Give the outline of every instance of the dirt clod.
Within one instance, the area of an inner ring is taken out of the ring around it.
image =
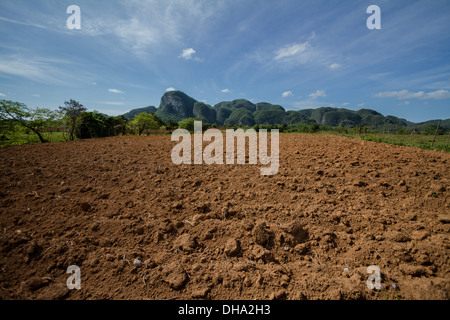
[[[174,247],[186,252],[190,252],[194,251],[198,244],[196,238],[191,236],[192,235],[185,233],[187,234],[183,234],[177,238],[174,242]]]
[[[268,230],[269,227],[267,226],[266,222],[262,221],[263,222],[260,222],[254,227],[253,232],[254,238],[256,243],[263,246],[267,245],[271,236],[271,234]]]
[[[235,239],[231,238],[226,242],[224,251],[225,253],[226,254],[231,257],[236,256],[240,253],[241,249],[239,241]]]
[[[80,206],[83,211],[89,211],[91,209],[91,205],[89,203],[85,202],[82,202]]]
[[[182,266],[175,262],[172,263],[168,265],[163,269],[164,281],[168,283],[173,290],[178,290],[182,288],[188,279],[187,275],[185,271]]]

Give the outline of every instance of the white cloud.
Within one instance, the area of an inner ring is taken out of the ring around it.
[[[290,58],[297,57],[302,58],[301,54],[305,52],[308,48],[309,46],[309,42],[307,41],[303,43],[296,43],[288,45],[275,51],[276,56],[275,54],[274,60],[285,60]],[[305,58],[304,55],[303,58]]]
[[[114,24],[116,26],[113,31],[118,38],[127,46],[131,48],[135,53],[139,54],[152,45],[160,41],[161,34],[156,30],[143,21],[135,17],[134,16],[131,20],[118,22]]]
[[[226,89],[221,90],[222,93],[229,93],[230,91],[228,88]]]
[[[184,49],[180,56],[178,57],[188,60],[192,59],[193,55],[197,52],[192,48],[187,48],[189,49]]]
[[[210,22],[211,18],[216,17],[218,11],[223,4],[214,1],[197,1],[175,0],[159,1],[161,0],[129,0],[120,2],[115,10],[122,10],[126,17],[118,20],[115,14],[110,15],[106,14],[100,19],[96,19],[95,16],[87,18],[82,23],[82,30],[88,30],[90,34],[94,35],[111,34],[117,37],[124,48],[129,50],[138,56],[146,58],[151,54],[163,52],[166,45],[172,45],[179,46],[184,42],[185,38],[193,34],[200,34]],[[202,60],[197,58],[196,61]]]
[[[0,97],[5,97],[6,95],[2,93],[0,93]]]
[[[340,106],[346,106],[350,104],[347,102],[344,103]]]
[[[365,105],[365,103],[361,103],[356,106],[358,107],[364,107]]]
[[[318,90],[314,93],[312,93],[308,96],[311,97],[309,98],[316,99],[320,97],[326,97],[326,94],[324,90]]]
[[[438,91],[430,92],[426,94],[424,99],[446,99],[450,98],[450,92],[447,90],[436,90]]]
[[[186,48],[188,49],[183,49],[182,53],[180,54],[179,58],[182,58],[186,60],[192,60],[200,62],[204,60],[203,59],[196,57],[193,56],[197,53],[196,52],[193,48]]]
[[[176,90],[176,89],[172,87],[170,87],[166,89],[165,92],[177,91]]]
[[[330,65],[329,68],[333,70],[337,69],[341,67],[341,65],[336,63],[334,63]]]
[[[282,97],[285,98],[289,96],[293,96],[293,95],[292,91],[286,91],[282,93]]]
[[[399,100],[412,99],[450,99],[450,92],[447,90],[438,90],[431,92],[425,93],[427,92],[421,91],[415,92],[411,92],[407,90],[402,90],[400,91],[387,91],[374,94],[373,96],[377,98],[395,98]]]
[[[124,94],[124,92],[120,90],[116,89],[110,89],[108,90],[111,94],[112,93]]]
[[[33,97],[40,97],[40,94],[32,94]]]

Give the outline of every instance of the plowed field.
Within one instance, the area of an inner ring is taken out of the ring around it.
[[[278,175],[262,176],[257,165],[174,165],[171,160],[171,150],[176,145],[169,136],[121,137],[39,145],[0,148],[0,299],[328,299],[450,299],[449,223],[450,154],[356,140],[334,135],[280,135],[280,165]],[[69,290],[66,284],[69,275],[66,271],[70,265],[79,266],[81,289]],[[369,289],[366,281],[377,278],[366,270],[373,265],[379,267],[382,289]]]

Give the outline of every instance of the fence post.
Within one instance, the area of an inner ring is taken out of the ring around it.
[[[441,122],[441,120],[439,120],[436,130],[434,136],[432,144],[432,148],[433,147],[435,142],[436,136],[438,132],[439,127]]]
[[[412,138],[414,133],[415,133],[417,125],[418,124],[416,124],[413,129],[410,136],[410,144],[412,142]]]
[[[446,149],[447,149],[449,145],[450,135],[450,131],[447,138]]]

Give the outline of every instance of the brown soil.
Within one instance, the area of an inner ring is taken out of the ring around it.
[[[0,154],[0,299],[397,299],[439,299],[450,299],[449,247],[449,222],[450,154],[355,140],[333,136],[303,135],[280,135],[280,169],[276,176],[261,176],[257,165],[173,165],[170,152],[176,142],[170,142],[170,136],[122,137],[73,142],[2,148]],[[366,284],[369,265],[377,265],[381,271],[383,290],[369,290]],[[69,265],[78,265],[81,271],[81,290],[69,290],[66,285]]]

